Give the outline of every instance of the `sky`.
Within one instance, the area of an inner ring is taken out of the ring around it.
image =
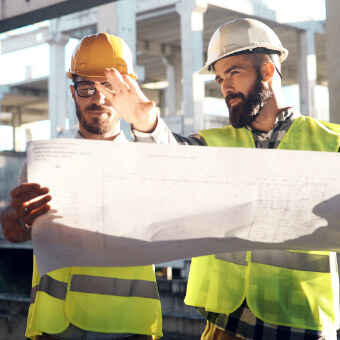
[[[31,48],[25,49],[5,54],[0,54],[0,85],[3,84],[17,83],[25,80],[26,76],[30,73],[34,78],[45,77],[49,75],[49,48],[48,44],[42,44]],[[279,21],[292,22],[297,22],[308,19],[311,20],[324,20],[326,15],[325,6],[325,0],[262,0],[269,8],[276,10]],[[4,127],[0,126],[0,150],[11,149],[13,144],[12,137],[12,131],[10,127]],[[0,35],[0,48],[1,46],[1,39],[5,39],[7,35],[22,33],[46,25],[45,21],[34,26],[26,27]],[[71,39],[65,49],[65,55],[66,61],[70,61],[72,52],[77,42],[75,39]],[[214,107],[217,114],[222,115],[225,110],[224,101],[208,103],[207,107]],[[33,128],[33,136],[37,136],[38,132],[46,129],[42,127],[38,128]],[[295,100],[296,95],[292,94],[286,94]],[[41,134],[42,139],[49,137],[45,134]],[[65,71],[68,70],[68,62],[65,66]],[[25,148],[25,142],[23,142],[23,148]],[[261,0],[253,0],[255,1],[261,2]]]
[[[278,15],[282,15],[282,19],[283,17],[286,22],[296,22],[308,20],[324,20],[326,16],[325,0],[262,0],[261,2],[267,5],[268,7],[277,11]]]

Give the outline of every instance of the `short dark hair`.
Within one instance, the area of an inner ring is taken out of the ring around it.
[[[72,76],[72,81],[75,82],[75,80],[78,75],[73,73]]]

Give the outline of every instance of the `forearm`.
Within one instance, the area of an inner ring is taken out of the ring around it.
[[[167,125],[165,123],[163,119],[159,118],[158,123],[155,129],[152,133],[145,133],[137,131],[132,128],[131,129],[132,142],[152,143],[168,145],[198,145],[205,146],[206,144],[205,140],[201,136],[197,135],[193,135],[188,137],[184,137],[177,134],[171,132]]]
[[[135,130],[131,125],[131,133],[132,141],[134,142],[151,143],[169,145],[177,145],[177,142],[173,135],[163,120],[164,119],[158,118],[157,126],[156,127],[153,132],[149,133],[139,132],[141,131]]]
[[[9,242],[17,243],[21,243],[26,241],[31,240],[31,229],[26,230],[22,226],[22,222],[21,224],[19,218],[16,217],[14,211],[11,207],[7,207],[2,211],[1,216],[1,222],[3,230],[3,233],[6,238]]]

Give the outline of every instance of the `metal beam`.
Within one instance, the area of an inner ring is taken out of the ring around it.
[[[29,115],[38,117],[45,116],[47,120],[48,118],[48,110],[42,110],[27,108],[23,106],[7,106],[3,107],[3,112],[11,112],[15,109],[21,108],[20,109],[22,110],[22,114],[25,115]],[[1,123],[4,121],[9,121],[5,119],[1,121]]]
[[[68,14],[120,0],[49,0],[47,5],[47,0],[11,0],[13,1],[0,0],[0,33],[7,32],[7,31],[22,27],[42,21],[62,16]]]
[[[36,30],[25,33],[19,35],[11,36],[1,41],[1,54],[5,54],[22,49],[33,47],[38,45],[46,43],[48,39],[48,27],[43,27],[45,28],[40,28]]]
[[[281,12],[276,11],[272,9],[268,8],[268,6],[256,0],[244,0],[230,1],[210,0],[206,0],[207,4],[219,8],[224,8],[231,11],[252,17],[258,18],[260,20],[266,20],[283,25],[289,28],[296,30],[307,30],[315,32],[313,33],[325,34],[325,29],[323,21],[290,22],[289,19],[289,14],[286,15]]]
[[[147,1],[137,1],[136,6],[136,13],[149,12],[153,11],[154,10],[158,11],[161,7],[174,6],[175,6],[178,1],[179,0],[164,0],[158,1],[160,0],[151,0]]]
[[[11,87],[11,90],[9,94],[14,95],[31,97],[48,98],[48,91],[44,89],[25,88],[23,87]]]
[[[31,97],[48,98],[48,90],[46,89],[29,88],[29,87],[13,85],[0,85],[0,93],[3,95],[7,95],[5,94],[11,95],[24,96]]]
[[[161,44],[150,41],[144,40],[138,40],[137,43],[137,49],[138,53],[140,53],[157,56],[161,57],[170,56],[177,52],[180,52],[180,48],[166,44]]]

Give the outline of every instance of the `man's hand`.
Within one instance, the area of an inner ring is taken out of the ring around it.
[[[29,240],[31,237],[31,230],[26,230],[22,227],[25,225],[32,225],[35,219],[49,211],[50,207],[47,203],[51,200],[51,196],[47,195],[50,189],[46,188],[41,188],[39,184],[33,183],[24,183],[13,189],[10,193],[12,199],[9,207],[4,210],[1,215],[1,222],[3,229],[4,236],[11,242],[23,242]]]
[[[95,84],[96,88],[108,98],[114,108],[120,115],[123,119],[132,125],[134,129],[143,132],[152,132],[155,128],[157,124],[157,115],[154,109],[155,103],[149,100],[141,90],[137,82],[127,75],[122,75],[114,68],[109,68],[105,70],[105,74],[112,87],[112,92],[101,84],[97,82]]]

